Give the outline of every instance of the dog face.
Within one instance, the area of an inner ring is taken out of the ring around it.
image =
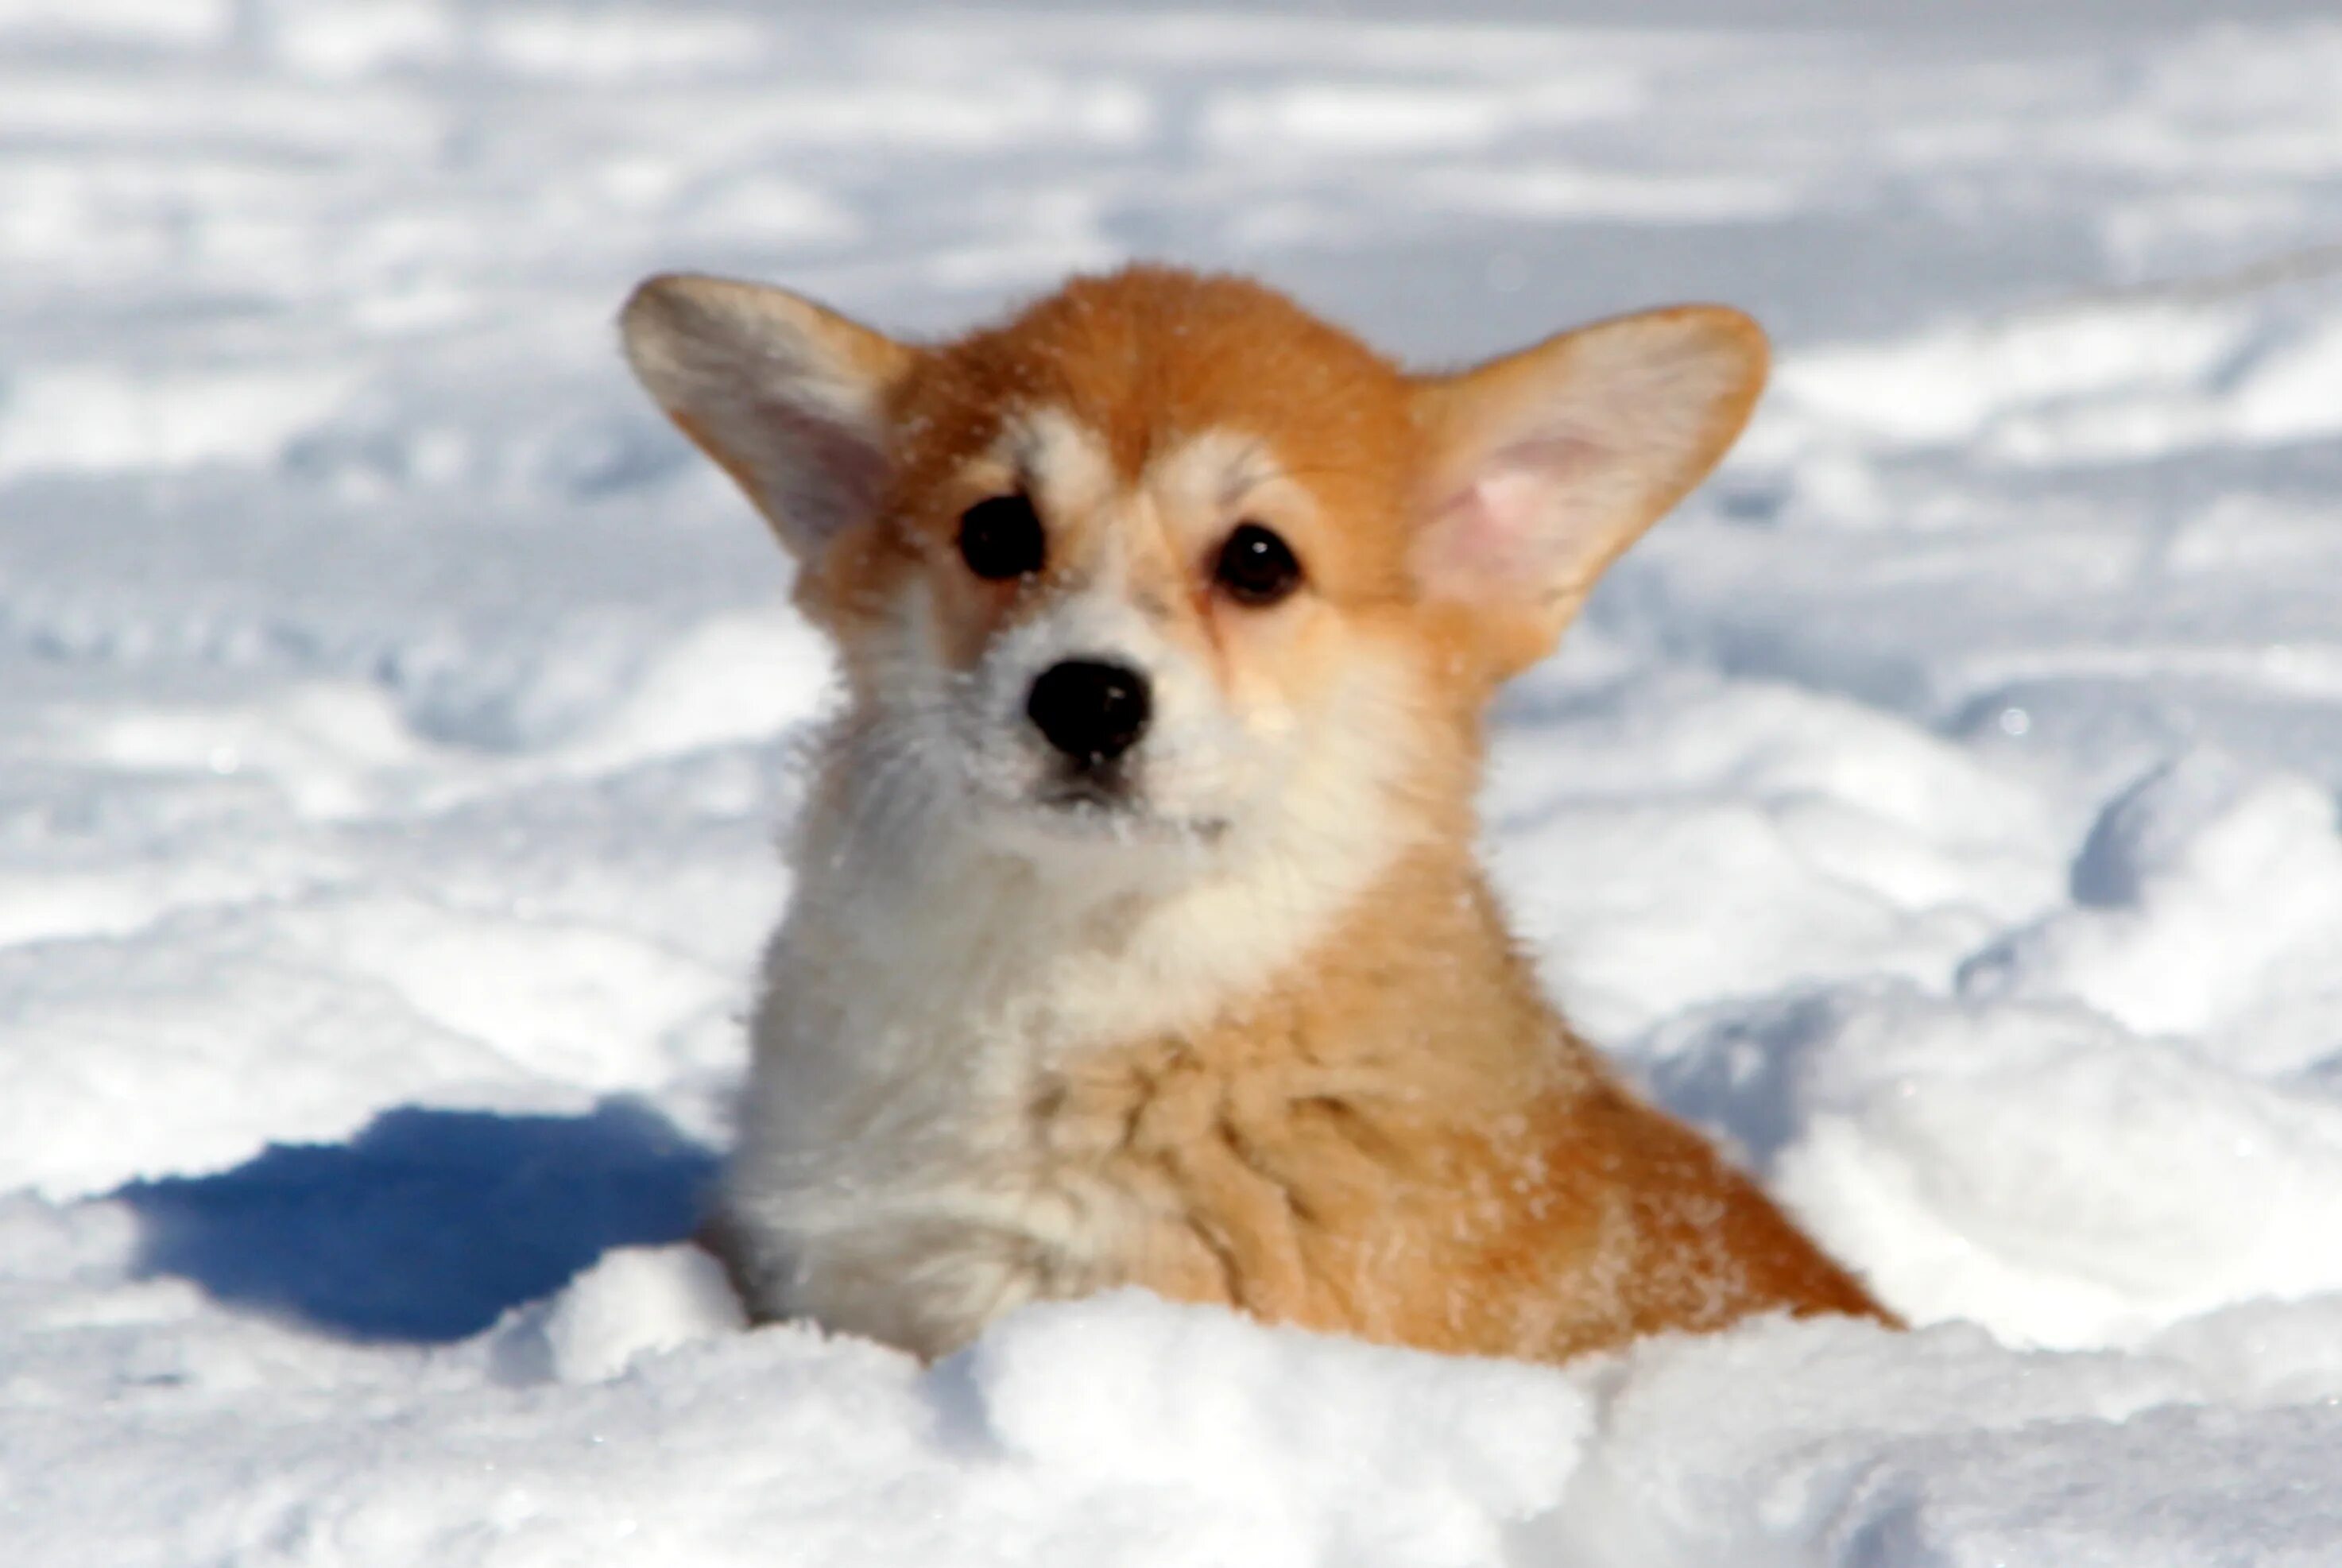
[[[1497,681],[1547,652],[1601,569],[1713,464],[1744,421],[1763,375],[1762,338],[1742,316],[1712,308],[1658,313],[1588,328],[1458,375],[1415,377],[1270,291],[1241,280],[1139,267],[1072,284],[1003,325],[932,348],[901,345],[782,291],[688,276],[652,279],[629,304],[623,327],[636,370],[676,422],[739,481],[801,564],[798,601],[840,644],[852,700],[844,728],[873,794],[906,793],[980,825],[987,840],[1110,880],[1214,860],[1333,821],[1386,821],[1468,799],[1480,707]]]

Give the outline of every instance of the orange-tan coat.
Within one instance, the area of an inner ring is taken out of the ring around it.
[[[941,1354],[1018,1303],[1130,1284],[1281,1321],[1427,1348],[1556,1360],[1656,1331],[1714,1329],[1756,1312],[1887,1313],[1695,1133],[1633,1096],[1547,1005],[1474,855],[1484,709],[1500,682],[1548,653],[1602,569],[1707,472],[1743,425],[1764,376],[1763,336],[1737,312],[1691,306],[1597,324],[1457,375],[1412,375],[1269,290],[1243,280],[1140,266],[1075,282],[1002,325],[936,346],[900,344],[785,291],[691,276],[652,279],[625,315],[629,358],[662,407],[748,492],[800,564],[796,601],[837,643],[845,687],[796,834],[795,899],[768,952],[739,1147],[727,1171],[720,1231],[750,1305]],[[1073,718],[1042,687],[1070,668],[1081,677]]]

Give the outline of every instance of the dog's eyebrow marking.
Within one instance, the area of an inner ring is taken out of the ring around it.
[[[1265,441],[1255,436],[1230,462],[1220,496],[1220,504],[1224,509],[1232,509],[1253,489],[1281,474]]]
[[[1049,439],[1049,433],[1030,423],[1024,423],[1014,426],[1008,459],[1019,485],[1029,492],[1037,482]]]
[[[1030,497],[1072,514],[1104,505],[1116,490],[1114,474],[1105,443],[1092,429],[1054,404],[1027,408],[1012,418],[995,449],[997,458],[1013,471],[1021,488]]]
[[[1192,506],[1208,506],[1223,514],[1234,508],[1246,494],[1281,473],[1267,441],[1255,434],[1216,425],[1186,438],[1150,462],[1142,481]]]

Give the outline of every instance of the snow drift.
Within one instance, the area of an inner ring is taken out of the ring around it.
[[[2082,11],[2019,29],[1669,33],[1129,11],[1037,15],[386,0],[333,6],[0,3],[0,1553],[18,1563],[453,1565],[608,1563],[2313,1564],[2342,1557],[2342,274],[2332,255],[2342,31],[2323,22],[2093,33]],[[794,1328],[749,1333],[686,1235],[738,1074],[740,990],[789,882],[770,849],[828,673],[755,522],[639,405],[614,358],[607,317],[635,276],[670,265],[778,275],[900,328],[943,325],[1133,249],[1256,269],[1410,355],[1456,361],[1602,312],[1690,295],[1746,305],[1780,333],[1778,385],[1739,457],[1621,566],[1562,656],[1506,699],[1487,796],[1489,854],[1564,1003],[1658,1095],[1714,1131],[1918,1326],[1767,1323],[1564,1369],[1436,1361],[1121,1296],[1027,1312],[937,1367]]]

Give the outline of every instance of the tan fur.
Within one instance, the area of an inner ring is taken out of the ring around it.
[[[1205,1028],[1070,1063],[1036,1098],[1034,1130],[1062,1160],[1092,1165],[1104,1183],[1143,1196],[1142,1220],[1118,1239],[1121,1276],[1175,1298],[1231,1304],[1265,1318],[1436,1350],[1558,1359],[1660,1330],[1709,1330],[1767,1309],[1881,1314],[1869,1297],[1694,1134],[1630,1096],[1546,1007],[1469,859],[1442,844],[1394,867],[1366,906],[1282,984]]]
[[[696,279],[653,280],[627,310],[628,352],[659,401],[755,497],[802,562],[797,601],[840,644],[848,691],[797,844],[801,885],[772,952],[725,1227],[750,1303],[940,1353],[1017,1302],[1130,1283],[1284,1322],[1433,1349],[1554,1359],[1773,1310],[1889,1315],[1694,1133],[1632,1096],[1544,1002],[1473,857],[1482,709],[1499,681],[1547,652],[1601,569],[1705,474],[1739,431],[1763,376],[1763,337],[1737,314],[1700,306],[1606,324],[1453,376],[1414,376],[1256,284],[1144,266],[1074,283],[1004,325],[933,348],[899,345],[790,295]],[[1163,739],[1117,831],[1083,834],[1021,804],[1016,660],[1083,653],[1086,637],[1148,667],[1160,684]],[[1047,525],[1049,563],[1035,580],[983,581],[957,558],[957,519],[976,501],[1021,487]],[[1213,586],[1215,553],[1240,518],[1275,528],[1306,564],[1305,591],[1263,609]]]

